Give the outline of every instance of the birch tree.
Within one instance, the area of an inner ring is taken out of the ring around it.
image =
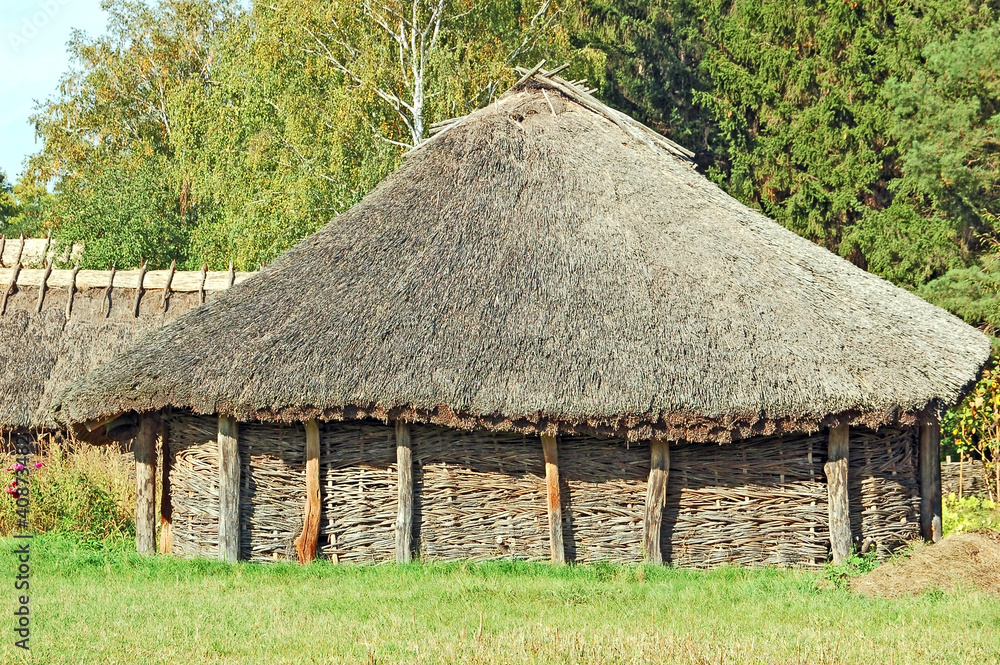
[[[498,88],[497,64],[508,71],[519,58],[531,53],[555,32],[560,11],[548,0],[533,3],[475,2],[467,0],[364,0],[356,8],[334,13],[323,23],[304,27],[311,39],[307,51],[322,56],[331,67],[353,85],[368,88],[393,110],[406,130],[407,137],[400,140],[380,134],[383,139],[405,148],[414,148],[424,141],[428,127],[428,108],[431,98],[440,95],[449,87],[454,94],[456,86],[448,79],[463,75],[466,79],[459,102],[450,105],[462,114],[492,96]],[[465,65],[472,62],[495,76],[479,86]]]

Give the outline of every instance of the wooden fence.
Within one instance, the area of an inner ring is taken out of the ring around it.
[[[319,555],[338,562],[375,563],[398,560],[398,524],[405,524],[416,556],[424,560],[550,559],[551,546],[545,460],[538,437],[483,431],[469,432],[427,425],[408,426],[412,463],[412,523],[401,522],[397,435],[392,424],[365,421],[321,423],[318,461],[321,510],[317,539]],[[829,506],[827,477],[828,435],[824,434],[763,437],[727,445],[683,443],[670,445],[667,482],[658,541],[663,560],[683,567],[711,567],[725,564],[752,565],[819,566],[828,560],[830,548]],[[558,437],[558,492],[563,554],[568,561],[640,562],[651,555],[645,541],[651,446],[595,437]],[[297,560],[306,503],[306,435],[303,425],[239,424],[239,558],[256,561]],[[847,491],[851,537],[856,547],[874,548],[882,557],[922,533],[917,429],[851,430]],[[167,474],[172,552],[184,556],[216,556],[219,552],[219,449],[217,418],[179,413],[167,418]]]

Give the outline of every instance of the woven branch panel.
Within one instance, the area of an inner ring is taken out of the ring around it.
[[[294,542],[302,530],[306,495],[305,478],[305,432],[301,425],[288,426],[242,423],[239,427],[239,441],[241,466],[240,485],[240,558],[253,561],[299,560]]]
[[[172,520],[173,553],[180,556],[194,556],[217,557],[218,549],[219,470],[218,462],[217,419],[212,417],[201,417],[188,415],[174,415],[169,420],[169,444],[171,456],[170,477]]]
[[[885,556],[909,541],[920,537],[919,515],[920,503],[917,468],[918,450],[917,429],[904,430],[887,428],[875,432],[860,429],[851,431],[848,492],[850,497],[852,538],[859,547],[869,538],[873,538],[881,556]]]
[[[562,437],[558,443],[564,543],[567,560],[582,562],[606,561],[635,562],[643,560],[643,518],[650,464],[650,449],[646,443],[627,443],[623,440],[605,439],[593,437]],[[536,454],[541,458],[540,446],[536,440]]]
[[[966,459],[961,464],[958,462],[942,463],[942,496],[947,497],[952,494],[959,496],[961,487],[961,493],[963,497],[977,496],[986,499],[990,494],[986,471],[983,462],[977,459]]]
[[[547,504],[541,443],[537,437],[481,431],[469,432],[432,426],[412,426],[411,431],[414,465],[415,521],[421,557],[425,560],[481,560],[495,558],[547,560],[549,556]]]
[[[828,543],[827,490],[822,468],[827,451],[827,436],[823,435],[795,437],[764,437],[727,445],[681,444],[671,448],[671,461],[661,539],[664,558],[677,566],[705,568],[728,564],[745,566],[764,564],[810,566],[822,564],[827,558]]]
[[[671,446],[671,462],[661,542],[665,558],[677,566],[702,568],[726,565],[821,566],[828,557],[827,490],[823,472],[828,440],[824,433],[811,436],[763,437],[731,445],[682,444]],[[520,435],[416,425],[411,427],[415,489],[415,541],[424,560],[549,559],[543,457],[538,439]],[[319,554],[338,562],[375,563],[393,560],[397,499],[394,427],[372,422],[336,423],[321,427],[320,465],[322,508]],[[649,446],[591,437],[564,437],[558,441],[564,537],[568,561],[642,561],[642,527],[649,463]],[[304,432],[301,427],[241,423],[241,557],[256,561],[295,560],[294,541],[301,531],[305,496]],[[882,430],[876,433],[857,428],[851,435],[850,484],[852,532],[858,545],[871,537],[881,556],[919,535],[919,500],[916,469],[917,441],[913,430]],[[182,556],[217,555],[218,465],[215,417],[176,416],[170,422],[174,552]]]
[[[377,563],[394,560],[395,554],[394,530],[397,512],[397,487],[395,435],[393,426],[374,423],[329,423],[321,426],[320,465],[320,486],[322,506],[322,516],[319,536],[320,554],[338,562]],[[300,502],[298,509],[300,521],[304,505]]]

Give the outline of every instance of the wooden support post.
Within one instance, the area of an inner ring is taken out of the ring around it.
[[[171,459],[169,437],[169,428],[166,422],[161,420],[159,436],[160,436],[160,529],[159,550],[160,554],[172,554],[172,502],[170,478]]]
[[[218,420],[219,469],[220,476],[219,497],[219,523],[218,527],[219,543],[219,559],[228,562],[236,562],[239,557],[240,526],[239,511],[240,477],[240,465],[238,441],[238,424],[235,418],[219,415]]]
[[[140,305],[144,290],[143,282],[147,269],[147,262],[143,261],[140,268],[136,286],[136,291],[133,303],[133,316],[138,318],[140,313]]]
[[[161,300],[161,310],[166,312],[171,294],[171,287],[174,275],[176,271],[176,260],[172,260],[163,290]]]
[[[849,425],[840,425],[829,429],[828,457],[824,467],[828,485],[828,513],[832,558],[834,565],[840,565],[851,553],[851,532],[849,512],[848,480],[849,460]]]
[[[0,315],[4,315],[7,307],[8,299],[17,289],[17,281],[21,268],[20,262],[14,264],[14,267],[10,281],[2,296],[2,305],[0,305]],[[23,236],[22,238],[22,245],[23,243]]]
[[[74,296],[76,291],[76,287],[77,275],[79,271],[79,261],[73,267],[70,278],[70,283],[68,287],[68,297],[65,312],[66,319],[69,320],[71,316]]]
[[[39,287],[35,312],[40,313],[42,309],[45,295],[47,288],[47,281],[51,274],[54,265],[50,259],[46,264],[42,279]]]
[[[921,532],[924,539],[936,543],[942,539],[942,500],[940,456],[940,424],[935,416],[928,422],[920,425],[920,439],[918,461],[919,466],[921,506],[920,515]]]
[[[159,431],[158,415],[154,413],[145,413],[140,415],[138,431],[133,443],[137,495],[135,523],[136,531],[136,545],[138,553],[145,555],[153,555],[156,551],[156,539],[155,535],[156,521],[156,443]]]
[[[203,264],[203,267],[201,273],[201,278],[199,290],[199,303],[204,304],[206,299],[205,292],[205,286],[207,278],[207,274],[208,270],[207,264]]]
[[[669,474],[669,442],[662,440],[652,440],[650,444],[651,454],[651,464],[646,497],[644,523],[644,546],[647,563],[656,564],[662,564],[662,555],[660,541],[661,528]]]
[[[318,423],[314,418],[305,423],[306,444],[305,448],[306,466],[306,500],[304,514],[303,532],[295,541],[300,564],[309,563],[315,559],[321,518],[320,478],[319,467],[320,445],[320,435]]]
[[[395,536],[397,563],[407,563],[411,561],[412,553],[413,518],[413,500],[414,494],[412,460],[412,449],[409,425],[401,421],[396,421],[395,426],[397,449],[398,507]]]
[[[556,436],[542,433],[541,438],[545,463],[547,498],[549,531],[550,537],[550,555],[552,563],[565,564],[565,554],[562,529],[561,497],[560,492]]]
[[[108,283],[104,293],[104,298],[106,301],[107,306],[106,317],[110,316],[112,305],[112,295],[114,284],[114,279],[116,271],[116,265],[112,263]]]

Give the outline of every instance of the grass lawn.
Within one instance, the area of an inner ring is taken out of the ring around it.
[[[86,545],[67,537],[44,536],[33,539],[30,602],[32,624],[30,656],[14,646],[12,613],[15,607],[13,540],[0,540],[6,623],[0,662],[74,663],[618,663],[1000,663],[1000,600],[978,593],[943,594],[939,592],[895,601],[866,599],[838,589],[819,589],[820,573],[771,569],[698,572],[639,566],[551,566],[517,563],[374,566],[223,564],[162,557],[144,560],[122,546]]]

